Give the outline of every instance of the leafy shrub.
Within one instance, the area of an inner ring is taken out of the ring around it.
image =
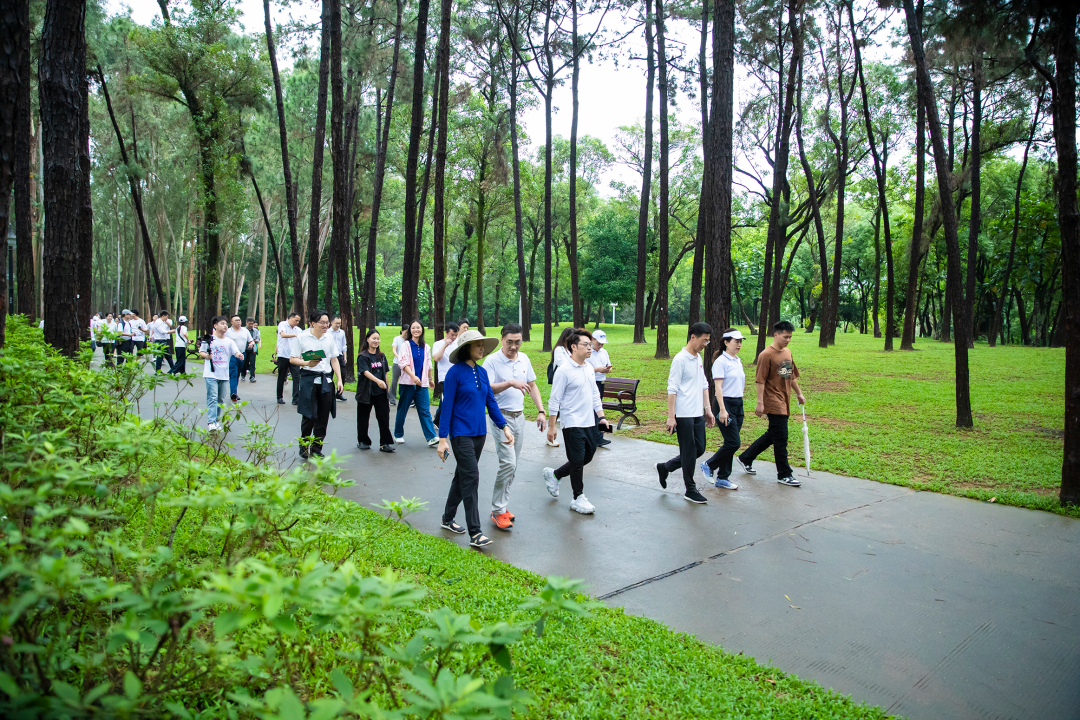
[[[140,360],[102,371],[91,369],[89,352],[69,361],[42,344],[40,332],[16,318],[9,322],[6,350],[0,356],[0,599],[0,716],[7,718],[152,717],[209,718],[331,718],[336,717],[507,718],[531,699],[513,684],[510,648],[527,633],[542,634],[545,622],[558,615],[587,613],[577,582],[555,578],[502,622],[483,624],[447,608],[423,610],[423,590],[389,570],[374,567],[369,552],[380,536],[420,506],[413,500],[383,503],[384,519],[343,501],[328,502],[323,490],[345,487],[330,463],[278,471],[269,425],[252,424],[241,448],[177,419],[185,404],[174,400],[152,420],[141,420],[136,410],[163,380],[147,372]]]

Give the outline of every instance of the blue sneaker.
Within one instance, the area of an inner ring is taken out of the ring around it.
[[[738,490],[738,485],[734,483],[727,479],[718,479],[714,484],[716,488],[734,490]]]
[[[706,479],[711,480],[714,478],[714,472],[709,466],[707,462],[701,462],[700,467],[701,471]]]

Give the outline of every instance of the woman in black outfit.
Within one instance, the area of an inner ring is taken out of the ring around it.
[[[371,448],[371,439],[368,432],[370,413],[374,407],[380,435],[380,451],[390,453],[394,452],[394,441],[389,422],[389,401],[386,378],[388,366],[387,358],[380,350],[380,333],[376,330],[370,330],[365,338],[365,349],[358,354],[356,366],[358,373],[356,400],[358,404],[357,425],[358,449],[367,450]]]

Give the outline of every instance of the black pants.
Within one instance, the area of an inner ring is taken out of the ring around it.
[[[376,418],[379,428],[380,446],[393,445],[394,441],[389,422],[389,409],[388,396],[386,392],[370,395],[370,403],[357,402],[357,438],[359,443],[371,445],[371,439],[368,433],[370,412],[374,408]]]
[[[117,365],[123,365],[126,360],[125,355],[133,353],[135,350],[135,343],[129,339],[127,340],[123,340],[117,343]]]
[[[286,374],[291,375],[292,379],[292,400],[294,404],[298,401],[299,385],[299,367],[291,364],[290,359],[286,358],[278,357],[276,361],[277,367],[277,398],[282,400]]]
[[[172,339],[166,339],[164,340],[154,340],[153,344],[165,350],[165,354],[155,358],[155,371],[160,372],[163,360],[168,363],[171,372],[174,366],[172,355]]]
[[[186,374],[186,348],[184,347],[178,346],[174,348],[175,354],[175,360],[170,374]]]
[[[744,451],[740,456],[741,461],[748,466],[763,452],[771,445],[773,446],[778,480],[794,476],[788,461],[787,443],[788,437],[788,415],[768,414],[768,430]]]
[[[724,443],[707,462],[709,467],[715,472],[716,479],[728,479],[731,473],[734,454],[741,445],[740,433],[744,418],[743,399],[724,397],[723,402],[729,417],[728,423],[719,425]],[[717,414],[718,407],[714,407],[714,414]]]
[[[598,446],[605,446],[610,444],[612,441],[604,437],[603,432],[600,428],[599,423],[599,417],[596,424],[597,433],[596,437]],[[604,381],[595,380],[602,402],[603,398],[604,386]]]
[[[146,340],[137,340],[133,341],[136,353],[136,354],[141,355],[143,354],[146,348]]]
[[[583,469],[593,458],[597,445],[599,431],[595,427],[562,427],[563,441],[567,458],[567,462],[553,472],[555,477],[559,479],[570,476],[573,495],[575,499],[583,494]]]
[[[113,366],[115,361],[115,343],[102,343],[101,345],[103,352],[104,361],[106,366]]]
[[[706,450],[706,443],[705,420],[704,415],[695,417],[676,417],[676,431],[679,447],[679,455],[667,461],[664,465],[668,472],[673,472],[681,467],[686,492],[696,491],[696,485],[694,478],[697,460]]]
[[[240,377],[243,378],[249,371],[251,379],[254,379],[255,373],[255,367],[257,356],[255,349],[248,349],[244,351],[245,358],[240,373]]]
[[[456,460],[456,468],[442,518],[444,524],[453,521],[459,505],[464,504],[467,529],[471,538],[481,532],[478,504],[478,495],[479,475],[478,462],[484,446],[487,434],[478,436],[459,436],[450,438],[450,444]]]
[[[324,392],[318,391],[321,386],[315,386],[316,390],[312,395],[317,405],[317,415],[314,419],[302,415],[301,432],[301,439],[311,437],[315,438],[306,450],[301,443],[301,452],[314,453],[321,452],[334,399],[334,392]]]

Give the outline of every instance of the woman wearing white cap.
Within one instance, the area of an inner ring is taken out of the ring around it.
[[[592,353],[587,359],[588,365],[593,368],[596,384],[602,401],[604,390],[604,386],[607,375],[613,369],[608,353],[604,347],[607,342],[606,332],[602,330],[597,330],[592,333]],[[598,433],[597,446],[602,447],[608,445],[612,442]]]
[[[715,386],[716,399],[712,403],[716,420],[725,442],[711,458],[701,464],[701,470],[706,479],[713,480],[717,488],[737,490],[739,486],[729,480],[734,455],[741,445],[740,433],[744,418],[743,401],[745,386],[745,372],[738,356],[744,337],[738,329],[730,328],[722,333],[722,350],[713,363],[711,373]]]
[[[457,464],[442,518],[442,528],[461,535],[467,530],[454,521],[458,505],[464,504],[470,545],[479,548],[488,546],[493,542],[481,533],[478,496],[479,474],[478,463],[487,435],[485,409],[496,426],[503,431],[506,444],[513,445],[514,438],[495,399],[486,370],[477,363],[499,346],[499,338],[484,337],[479,331],[471,330],[461,334],[457,346],[450,355],[452,365],[444,381],[441,418],[437,453],[444,462],[452,445]]]
[[[186,374],[186,349],[189,341],[187,324],[188,320],[186,316],[180,315],[178,319],[179,324],[175,332],[174,341],[175,362],[169,374]]]

